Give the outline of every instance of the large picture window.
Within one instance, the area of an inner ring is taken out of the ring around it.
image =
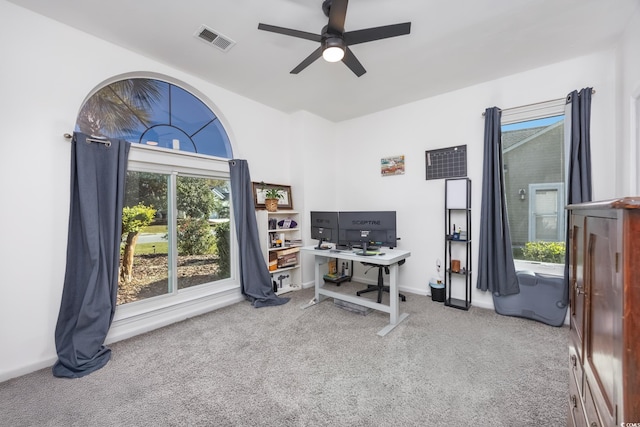
[[[519,118],[511,122],[503,116],[502,141],[505,184],[505,195],[514,259],[542,263],[564,263],[565,227],[564,220],[565,188],[564,117],[561,107],[557,107],[555,114],[530,120]]]
[[[204,102],[186,90],[174,84],[154,79],[132,78],[114,82],[103,87],[87,99],[78,115],[76,130],[91,135],[128,140],[132,145],[125,188],[118,299],[119,305],[175,294],[187,289],[210,285],[231,277],[230,222],[229,202],[230,192],[228,167],[226,162],[232,155],[229,139],[219,119]]]

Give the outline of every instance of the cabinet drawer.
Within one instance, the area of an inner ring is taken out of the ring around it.
[[[600,422],[594,400],[593,399],[589,383],[585,378],[584,385],[584,410],[588,427],[605,427]]]
[[[569,384],[569,407],[568,426],[575,427],[586,427],[587,425],[583,407],[582,400],[578,391],[578,385],[573,376],[573,372],[570,373],[571,378]]]
[[[575,347],[571,346],[569,348],[571,375],[572,379],[576,384],[578,395],[581,399],[583,396],[583,386],[582,388],[583,380],[583,366],[580,359]]]
[[[578,357],[578,364],[582,365],[582,353],[583,343],[577,332],[574,328],[570,326],[569,335],[569,345],[570,349],[574,351],[574,352]]]

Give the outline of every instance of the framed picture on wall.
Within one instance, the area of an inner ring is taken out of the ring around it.
[[[252,182],[255,208],[258,209],[266,209],[265,202],[267,192],[270,191],[277,190],[281,197],[279,198],[277,207],[280,209],[293,209],[291,187],[287,185],[273,184],[261,182]]]
[[[401,175],[405,173],[405,155],[400,155],[398,156],[386,157],[381,159],[381,176]]]

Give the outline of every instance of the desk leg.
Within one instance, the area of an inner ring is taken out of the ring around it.
[[[389,266],[390,270],[390,289],[389,296],[390,318],[390,324],[378,332],[378,336],[384,336],[394,328],[398,324],[408,317],[408,313],[399,314],[399,293],[397,281],[398,271],[398,263]]]
[[[320,296],[319,291],[322,284],[321,281],[322,276],[320,270],[320,266],[323,262],[323,258],[317,256],[315,257],[314,268],[315,290],[315,302],[316,304],[320,302]]]
[[[314,299],[300,307],[303,309],[307,308],[319,303],[321,301],[321,297],[319,293],[320,288],[323,283],[322,275],[320,271],[320,266],[325,262],[325,258],[316,256],[314,259],[314,283],[315,295]],[[325,296],[322,296],[322,300],[326,298]]]
[[[397,263],[390,266],[390,273],[389,277],[390,281],[390,324],[396,324],[398,320],[399,302],[397,282],[398,269],[398,265]]]

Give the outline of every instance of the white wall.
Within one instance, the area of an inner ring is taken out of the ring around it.
[[[637,29],[630,29],[619,49],[595,54],[464,89],[336,125],[304,112],[288,115],[239,96],[175,69],[125,50],[0,0],[0,52],[3,58],[0,101],[3,139],[0,145],[0,199],[3,203],[0,220],[4,226],[1,262],[0,335],[0,381],[49,365],[55,360],[54,333],[64,276],[69,196],[69,144],[61,135],[73,130],[77,113],[85,97],[104,81],[121,74],[140,71],[158,73],[183,81],[213,101],[227,126],[236,157],[248,159],[253,180],[292,184],[294,207],[306,218],[311,209],[397,209],[402,247],[412,250],[412,256],[399,271],[403,288],[426,294],[428,280],[435,270],[435,259],[443,257],[443,181],[425,181],[424,150],[468,144],[469,174],[473,181],[474,235],[477,243],[481,179],[483,120],[481,114],[486,107],[495,105],[505,108],[562,97],[572,90],[592,85],[596,90],[592,110],[592,136],[596,198],[606,198],[624,194],[629,177],[622,172],[616,187],[611,171],[618,170],[630,142],[616,144],[616,133],[622,134],[630,119],[617,123],[615,113],[638,87],[639,59],[630,59],[640,47],[640,36]],[[406,155],[406,175],[380,178],[380,157]],[[490,297],[474,292],[474,305],[490,306]],[[312,282],[312,268],[305,268],[304,281]],[[630,27],[639,27],[637,15]],[[635,160],[625,168],[635,170]]]
[[[307,112],[299,112],[292,115],[291,150],[293,154],[290,168],[294,183],[292,187],[294,202],[294,209],[300,213],[303,240],[312,244],[310,240],[309,213],[313,210],[324,210],[331,211],[339,209],[336,203],[336,173],[335,175],[337,148],[334,124]],[[308,255],[301,255],[302,275],[302,283],[304,287],[313,287],[314,271],[314,264],[313,257]]]
[[[640,142],[640,56],[637,52],[640,46],[640,6],[631,18],[617,51],[617,62],[619,66],[619,104],[616,115],[618,128],[618,160],[620,167],[616,170],[617,186],[620,196],[629,195],[638,195],[640,190],[640,176],[638,172],[638,165],[640,161],[640,150],[638,146]]]
[[[615,132],[615,117],[611,112],[616,106],[615,92],[614,51],[594,54],[522,73],[449,93],[339,124],[337,136],[340,149],[338,173],[338,206],[342,209],[396,209],[398,214],[398,234],[402,239],[398,247],[409,249],[412,254],[400,271],[400,282],[403,289],[425,294],[428,289],[428,281],[436,272],[436,258],[444,259],[444,214],[443,210],[444,180],[425,180],[425,150],[467,144],[468,176],[472,179],[473,249],[473,266],[477,266],[482,173],[484,121],[482,115],[485,108],[495,106],[506,108],[565,97],[572,90],[592,86],[597,92],[593,98],[591,135],[593,156],[594,196],[601,199],[615,196],[617,192],[610,174],[616,167],[616,145],[612,143]],[[380,177],[380,157],[405,154],[406,170],[405,175]],[[493,307],[490,295],[476,290],[474,276],[472,300],[476,306]]]

